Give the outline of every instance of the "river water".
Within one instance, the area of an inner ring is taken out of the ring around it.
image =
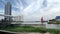
[[[60,24],[49,24],[46,22],[43,23],[46,24],[46,28],[58,29],[60,29]],[[19,23],[22,24],[41,24],[41,22],[26,22],[20,23],[19,21],[18,25]]]
[[[60,29],[60,24],[48,24],[47,22],[43,23],[46,24],[46,28],[56,29]],[[21,23],[24,24],[41,24],[41,22],[23,22],[25,23]]]
[[[60,24],[46,24],[46,28],[58,29],[60,29]]]

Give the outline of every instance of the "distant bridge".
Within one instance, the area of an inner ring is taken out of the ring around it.
[[[10,21],[13,22],[42,22],[40,21]],[[13,18],[17,16],[6,15],[0,14],[0,16],[5,16],[12,17]],[[49,22],[47,21],[41,21],[44,22]]]
[[[40,21],[7,21],[10,22],[42,22]],[[47,21],[42,21],[45,22],[49,22]],[[0,22],[1,22],[1,21],[0,20]]]
[[[11,15],[6,15],[0,14],[0,16],[5,16],[12,17],[16,17]]]

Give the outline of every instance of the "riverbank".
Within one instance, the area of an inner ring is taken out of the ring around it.
[[[35,28],[37,27],[27,26],[22,26],[24,27],[20,26],[16,26],[18,27],[5,27],[7,28],[1,27],[0,30],[3,30],[15,32],[35,32],[44,33],[48,32],[54,34],[59,33],[60,34],[60,30],[54,29],[47,29],[43,27],[39,27]]]
[[[0,30],[6,30],[16,32],[38,32],[45,33],[46,32],[46,28],[41,27],[35,28],[37,27],[27,26],[19,26],[15,27],[9,27],[3,28],[5,27],[0,28]]]
[[[60,34],[60,30],[56,29],[47,29],[47,32],[54,34]]]

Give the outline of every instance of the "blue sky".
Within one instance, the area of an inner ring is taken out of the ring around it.
[[[4,14],[4,8],[6,3],[9,2],[12,4],[12,15],[15,16],[23,15],[24,16],[24,20],[41,20],[39,19],[43,16],[45,20],[47,20],[55,18],[55,17],[60,15],[59,11],[60,13],[60,0],[0,0],[0,14]]]

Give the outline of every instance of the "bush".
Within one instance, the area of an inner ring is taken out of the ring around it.
[[[18,32],[38,32],[45,33],[46,31],[46,29],[42,28],[43,27],[38,28],[30,26],[19,26],[21,27],[17,26],[19,27],[9,27],[2,29],[5,30]]]
[[[53,34],[60,34],[60,30],[54,29],[47,29],[47,31]]]

